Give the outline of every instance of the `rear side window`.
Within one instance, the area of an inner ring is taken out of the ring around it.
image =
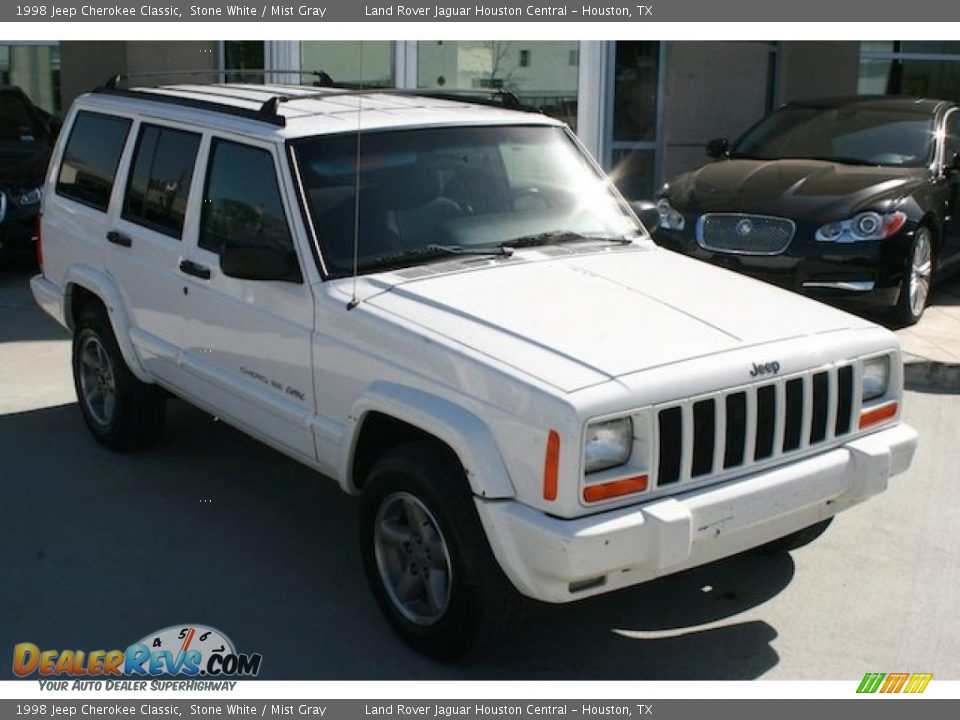
[[[107,209],[120,158],[131,124],[130,119],[97,113],[82,111],[77,114],[64,153],[56,188],[58,194],[105,212]]]
[[[200,140],[199,134],[144,124],[141,130],[129,178],[122,216],[128,220],[179,239],[182,233],[187,202]]]
[[[292,241],[283,208],[272,156],[267,150],[216,138],[212,144],[202,212],[199,246],[219,255],[227,236],[242,243],[271,245],[292,249]]]

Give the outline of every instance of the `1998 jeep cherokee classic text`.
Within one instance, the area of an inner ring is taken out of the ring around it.
[[[890,332],[840,311],[655,247],[631,210],[562,124],[542,115],[424,94],[254,85],[177,86],[124,90],[109,86],[76,100],[46,175],[42,225],[43,271],[31,283],[37,302],[74,333],[74,380],[86,424],[103,445],[132,451],[159,435],[167,390],[211,412],[361,495],[360,546],[371,586],[389,622],[412,646],[437,657],[452,658],[491,636],[519,594],[560,603],[629,586],[780,539],[783,548],[813,538],[833,515],[885,489],[889,477],[908,468],[917,441],[914,431],[899,422],[902,374],[898,344]]]

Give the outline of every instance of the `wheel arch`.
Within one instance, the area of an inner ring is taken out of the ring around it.
[[[386,450],[406,443],[419,441],[436,443],[442,452],[449,452],[461,464],[473,494],[488,498],[506,498],[515,496],[515,491],[499,449],[490,430],[480,418],[461,407],[439,397],[416,389],[390,383],[375,383],[355,404],[350,414],[349,426],[340,461],[340,476],[345,489],[355,494],[361,491],[366,474],[375,462]]]
[[[150,383],[154,382],[141,364],[129,335],[129,317],[120,292],[113,280],[106,273],[87,266],[79,266],[70,269],[66,276],[64,286],[64,318],[71,331],[75,330],[82,311],[91,304],[99,304],[103,309],[110,323],[124,359],[132,374],[140,381]]]

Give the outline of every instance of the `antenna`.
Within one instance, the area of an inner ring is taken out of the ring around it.
[[[355,146],[354,210],[353,264],[352,296],[346,307],[348,311],[354,309],[359,303],[357,296],[358,266],[360,219],[360,177],[361,155],[362,111],[363,95],[357,95],[357,130]],[[363,58],[364,42],[360,41],[359,72],[361,83],[363,79]]]

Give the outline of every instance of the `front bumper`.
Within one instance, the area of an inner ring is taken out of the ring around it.
[[[778,255],[753,255],[720,252],[703,248],[688,228],[683,231],[657,230],[653,237],[661,246],[710,263],[820,300],[841,302],[879,309],[888,308],[896,304],[908,255],[916,228],[912,225],[887,240],[843,243],[826,243],[813,240],[814,227],[798,224],[797,233],[787,250]]]
[[[907,425],[900,424],[851,441],[830,451],[760,473],[640,505],[573,520],[552,517],[515,501],[475,499],[478,511],[495,556],[508,577],[522,594],[547,602],[566,602],[640,583],[745,551],[813,524],[885,490],[890,476],[903,472],[910,465],[917,443],[917,433]]]

